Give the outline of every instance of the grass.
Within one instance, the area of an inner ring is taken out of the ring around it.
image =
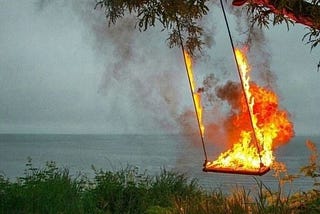
[[[234,213],[238,214],[245,213],[320,213],[320,193],[319,186],[320,170],[316,148],[313,143],[308,141],[307,145],[311,152],[309,164],[301,169],[301,175],[288,175],[281,164],[274,166],[275,175],[278,179],[279,186],[277,191],[273,191],[257,179],[256,184],[258,191],[255,195],[243,187],[234,188],[230,193],[223,193],[220,189],[209,192],[202,189],[195,179],[189,179],[183,174],[172,171],[162,170],[159,175],[151,176],[146,173],[141,173],[134,167],[129,167],[114,172],[94,169],[95,176],[92,180],[80,175],[76,177],[70,176],[68,169],[59,167],[53,162],[47,162],[43,168],[37,168],[33,167],[31,159],[27,162],[24,175],[15,181],[10,181],[0,174],[0,213],[129,213],[163,214],[172,213],[180,214],[189,213]],[[308,191],[285,194],[282,190],[284,185],[299,176],[310,177],[314,179],[314,187]]]

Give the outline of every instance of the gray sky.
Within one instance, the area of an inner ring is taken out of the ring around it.
[[[179,131],[177,119],[185,109],[192,108],[190,95],[179,49],[170,49],[165,45],[166,34],[157,29],[142,33],[129,28],[128,20],[117,27],[107,31],[103,14],[93,10],[92,5],[85,3],[70,3],[75,1],[63,1],[39,7],[38,1],[10,1],[2,0],[0,10],[0,133],[16,132],[23,133],[170,133]],[[319,48],[310,53],[310,46],[305,45],[300,41],[305,31],[304,26],[296,25],[288,33],[285,26],[278,26],[265,31],[264,49],[269,54],[270,68],[276,77],[276,88],[281,100],[281,106],[291,112],[297,134],[319,134],[320,127],[319,112],[320,96],[318,92],[320,77],[316,67],[319,59]],[[215,34],[214,45],[206,51],[207,55],[196,68],[199,80],[209,72],[218,73],[225,69],[234,71],[234,65],[226,59],[231,55],[222,18],[216,12],[212,28]],[[230,15],[234,27],[235,17]],[[235,33],[235,37],[244,37]]]

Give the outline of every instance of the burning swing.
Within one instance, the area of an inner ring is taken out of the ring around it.
[[[232,148],[221,154],[215,161],[208,160],[204,138],[205,128],[202,121],[202,116],[203,112],[201,104],[201,92],[197,91],[195,81],[193,75],[191,58],[184,48],[182,41],[181,34],[180,36],[183,55],[194,106],[205,159],[203,167],[203,171],[208,172],[253,175],[263,175],[269,171],[271,165],[274,160],[272,149],[272,144],[279,130],[275,130],[273,122],[268,122],[267,128],[258,125],[260,119],[269,114],[260,113],[256,114],[257,110],[255,108],[255,96],[253,96],[248,74],[250,70],[246,57],[241,50],[235,48],[232,39],[222,0],[220,0],[221,5],[225,21],[228,31],[230,41],[243,93],[244,101],[249,116],[250,130],[243,131],[238,142],[234,144]],[[287,119],[286,113],[280,112],[276,112],[275,116],[271,116],[275,118],[283,129],[291,126],[290,122]],[[273,103],[273,101],[278,99],[271,96],[271,98],[266,98],[272,100],[272,105],[278,105]],[[265,99],[264,95],[260,95],[260,98]]]
[[[253,98],[250,92],[249,78],[245,76],[249,68],[244,55],[239,49],[235,49],[235,52],[240,72],[239,74],[245,101],[248,111],[251,131],[242,131],[239,143],[235,144],[233,148],[223,153],[214,161],[208,160],[207,155],[206,146],[204,140],[205,127],[202,121],[203,115],[203,110],[201,104],[201,92],[196,91],[196,83],[193,76],[191,58],[185,51],[184,56],[186,68],[195,109],[196,116],[199,128],[205,159],[203,167],[203,171],[208,172],[240,174],[255,175],[262,175],[268,172],[273,159],[271,147],[265,149],[265,146],[270,146],[271,139],[263,135],[256,123],[257,119],[253,113]],[[264,146],[264,140],[269,142]]]

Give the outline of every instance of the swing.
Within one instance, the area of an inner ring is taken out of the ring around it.
[[[206,172],[224,173],[233,174],[239,174],[250,175],[254,175],[261,176],[265,174],[269,171],[270,171],[270,167],[265,166],[262,164],[259,169],[248,169],[236,168],[218,167],[207,165],[207,163],[206,162],[203,168],[203,171]]]
[[[190,89],[192,94],[193,102],[195,110],[200,135],[205,159],[203,166],[203,172],[225,173],[234,174],[255,175],[262,176],[270,170],[270,167],[264,165],[261,158],[260,149],[258,144],[257,137],[255,131],[254,124],[253,126],[251,111],[249,110],[250,122],[251,128],[252,128],[255,145],[259,156],[260,163],[260,167],[251,169],[252,168],[238,167],[223,167],[219,165],[214,164],[214,161],[208,160],[207,155],[201,123],[197,107],[196,106],[197,104],[194,95],[194,90],[188,68],[186,56],[179,27],[178,26],[178,30],[180,38],[181,46],[183,54],[189,82]],[[231,34],[228,22],[222,0],[220,0],[221,5],[225,21],[229,36],[230,41],[238,72],[243,91],[245,91],[242,77],[240,73],[240,70]],[[244,92],[246,102],[248,109],[250,108],[247,95]]]

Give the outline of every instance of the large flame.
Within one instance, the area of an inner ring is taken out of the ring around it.
[[[201,92],[195,89],[197,88],[195,79],[193,73],[192,63],[192,59],[190,55],[185,51],[184,53],[185,61],[187,68],[187,72],[190,83],[191,91],[192,89],[192,94],[196,111],[202,137],[204,137],[205,129],[205,127],[203,123],[203,111],[201,101]]]
[[[234,117],[233,124],[236,127],[240,127],[241,129],[240,133],[235,142],[231,142],[232,145],[230,149],[220,155],[215,161],[207,163],[207,167],[224,168],[256,170],[260,169],[263,166],[267,167],[271,166],[275,158],[272,149],[278,144],[289,140],[293,135],[293,125],[289,120],[286,112],[278,108],[278,99],[275,93],[268,89],[261,87],[250,81],[249,72],[250,74],[250,68],[245,54],[240,49],[236,49],[235,52],[240,72],[242,87],[244,93],[241,100],[240,110],[236,117]]]

